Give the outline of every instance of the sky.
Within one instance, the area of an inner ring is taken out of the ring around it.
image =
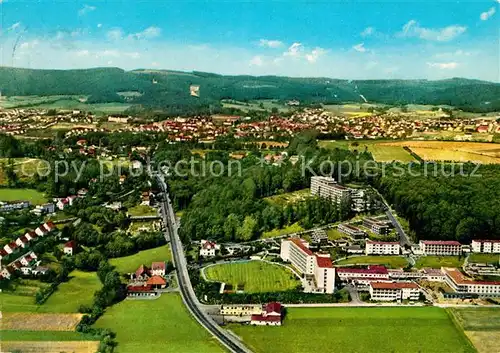
[[[500,82],[500,0],[453,1],[449,0],[371,0],[261,1],[141,0],[84,1],[76,0],[0,0],[0,65],[31,68],[60,69],[98,67],[118,67],[128,70],[140,68],[208,71],[223,74],[273,75],[327,77],[349,79],[438,79],[462,77]]]

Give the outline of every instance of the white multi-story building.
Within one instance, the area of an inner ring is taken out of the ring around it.
[[[401,248],[399,242],[385,242],[366,240],[366,246],[365,251],[366,255],[373,255],[371,254],[380,255],[399,255]]]
[[[325,255],[319,255],[315,254],[309,249],[309,245],[305,240],[297,238],[292,238],[281,241],[280,257],[285,261],[291,262],[294,267],[303,275],[314,279],[316,290],[316,292],[327,293],[333,293],[335,285],[335,270],[329,257]]]
[[[354,268],[340,267],[336,269],[338,276],[342,282],[353,282],[359,284],[367,284],[372,281],[378,281],[389,280],[389,273],[387,269],[383,266],[379,265],[370,265],[367,269],[361,268]]]
[[[444,256],[449,255],[447,256],[460,255],[462,252],[462,245],[457,241],[426,241],[424,240],[419,242],[420,249],[424,255],[435,255]]]
[[[337,204],[343,201],[349,200],[351,193],[350,189],[341,185],[336,182],[334,178],[321,176],[312,176],[311,179],[311,194],[316,195],[323,198],[327,198],[332,200],[336,200]]]
[[[471,244],[472,252],[477,253],[500,253],[500,240],[473,240]]]
[[[338,231],[356,238],[357,237],[363,237],[367,234],[364,231],[357,227],[353,226],[349,224],[340,224],[338,227]]]
[[[420,290],[417,284],[412,282],[370,282],[369,289],[371,300],[385,301],[408,300],[418,300],[419,296]]]
[[[444,273],[446,283],[457,293],[464,294],[474,294],[485,297],[496,297],[500,296],[500,281],[475,281],[468,278],[463,275],[458,269],[454,268],[442,268],[442,272]]]
[[[381,221],[371,218],[368,217],[363,219],[363,226],[364,226],[374,233],[379,234],[387,234],[389,231],[390,225],[386,222]]]

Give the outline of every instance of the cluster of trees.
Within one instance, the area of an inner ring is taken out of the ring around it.
[[[467,165],[463,167],[463,176],[458,174],[458,166],[454,175],[451,170],[451,166],[444,168],[446,175],[441,172],[441,165],[427,165],[428,174],[426,177],[424,166],[415,165],[412,171],[415,176],[406,175],[398,176],[390,172],[375,181],[376,186],[394,206],[397,212],[406,218],[419,239],[456,240],[466,243],[475,238],[500,239],[500,170],[500,166],[494,165],[483,165],[475,172],[475,166]],[[434,174],[434,166],[438,171],[436,176],[429,174]]]

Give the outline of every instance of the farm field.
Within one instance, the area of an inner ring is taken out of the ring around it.
[[[257,353],[291,353],[314,352],[333,352],[332,347],[341,347],[342,353],[375,353],[384,352],[407,353],[469,353],[476,352],[461,330],[456,327],[444,309],[431,307],[413,308],[289,308],[283,326],[277,327],[231,325],[230,329],[243,339],[250,349]]]
[[[498,343],[500,340],[500,308],[454,308],[449,310],[450,312],[458,323],[463,329],[478,351],[480,353],[490,353],[498,351]]]
[[[457,256],[424,256],[419,258],[416,262],[415,267],[421,269],[419,268],[424,268],[428,267],[430,268],[453,267],[459,268],[463,265],[464,259]]]
[[[335,265],[368,265],[372,264],[379,265],[384,265],[390,268],[405,268],[408,264],[407,260],[403,257],[399,256],[357,256],[335,262]]]
[[[265,200],[271,204],[282,205],[292,204],[303,200],[311,196],[310,191],[310,189],[306,188],[308,189],[304,189],[292,192],[266,197]]]
[[[54,314],[46,313],[42,314],[36,313],[4,313],[0,321],[2,330],[52,331],[74,331],[77,325],[80,321],[83,315],[84,314]]]
[[[264,232],[261,237],[263,239],[276,237],[288,234],[300,232],[304,230],[298,223],[295,223],[290,225],[283,228],[277,229],[272,230],[267,232]]]
[[[39,288],[48,286],[46,284],[36,280],[17,279],[17,280],[11,282],[11,288],[0,293],[0,309],[3,313],[12,312],[36,312],[39,306],[35,304],[35,293]]]
[[[251,262],[223,264],[211,266],[204,269],[206,276],[209,280],[223,282],[230,284],[235,288],[241,283],[244,287],[244,291],[249,293],[282,291],[295,288],[300,283],[290,271],[279,265],[275,265],[260,261],[249,261]]]
[[[401,141],[397,142],[384,143],[383,146],[408,147],[424,160],[453,161],[465,162],[469,161],[490,164],[496,164],[500,163],[500,144],[487,143],[465,142],[437,141]]]
[[[96,323],[93,327],[102,328],[107,328],[115,332],[118,345],[115,350],[116,353],[135,353],[139,352],[156,353],[221,353],[225,351],[214,338],[191,317],[178,294],[164,294],[156,300],[125,300],[107,309],[105,313]]]
[[[375,161],[380,162],[387,162],[398,161],[407,163],[415,160],[411,154],[404,149],[403,146],[393,146],[383,142],[374,140],[364,140],[354,141],[339,140],[335,141],[319,141],[318,143],[320,147],[331,149],[337,148],[348,149],[352,151],[355,150],[362,152],[366,150],[371,153]]]
[[[80,306],[85,305],[89,306],[93,303],[94,293],[101,288],[101,283],[96,273],[94,272],[84,272],[76,270],[70,273],[71,279],[67,282],[60,284],[58,288],[48,299],[43,305],[39,306],[38,312],[67,313],[77,313]]]
[[[32,189],[20,189],[0,188],[0,201],[15,201],[19,200],[28,201],[35,205],[42,204],[47,202],[47,198],[41,193],[36,190]]]
[[[489,254],[471,253],[468,259],[469,264],[470,263],[479,263],[498,264],[500,261],[500,254]]]
[[[95,352],[98,350],[100,342],[98,341],[5,341],[1,343],[3,351],[8,352],[61,352],[84,353]]]
[[[64,331],[23,331],[5,330],[1,330],[0,334],[2,338],[2,344],[4,340],[5,341],[84,341],[89,339],[86,335],[78,332]]]
[[[171,256],[170,249],[168,245],[163,246],[159,247],[142,251],[136,254],[125,257],[110,259],[111,265],[115,266],[117,271],[121,273],[128,273],[135,272],[139,266],[143,264],[149,267],[152,262],[159,261],[171,261]]]

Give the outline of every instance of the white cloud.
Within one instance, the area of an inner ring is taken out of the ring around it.
[[[318,47],[314,49],[308,54],[306,54],[306,60],[311,63],[315,63],[319,57],[326,53],[326,50]]]
[[[249,62],[250,66],[262,66],[264,63],[262,57],[258,56],[254,56]]]
[[[436,68],[444,70],[451,70],[456,69],[459,65],[458,63],[454,62],[439,63],[435,62],[428,62],[427,65],[432,68]]]
[[[485,21],[492,17],[494,15],[496,11],[495,7],[491,7],[489,10],[480,14],[480,19],[483,21]],[[500,3],[500,0],[498,0],[499,1]]]
[[[300,55],[300,53],[303,49],[303,47],[301,43],[296,42],[292,44],[284,54],[285,56],[289,56],[296,57]]]
[[[79,57],[88,57],[90,54],[89,50],[81,50],[74,53]]]
[[[147,39],[159,37],[161,33],[161,29],[159,27],[151,26],[140,32],[132,34],[129,35],[129,38],[140,39]]]
[[[259,44],[259,46],[263,47],[274,48],[278,48],[283,46],[284,44],[282,41],[276,40],[260,39]]]
[[[121,39],[123,36],[124,35],[122,30],[120,29],[113,29],[107,32],[107,38],[110,40],[116,40],[114,41]]]
[[[22,49],[34,49],[39,43],[39,41],[37,40],[31,40],[33,41],[24,42],[19,45],[19,48]]]
[[[89,13],[96,10],[96,6],[84,5],[84,7],[78,11],[78,15],[80,16],[84,16]]]
[[[417,37],[421,39],[433,41],[449,41],[455,38],[464,33],[467,29],[467,27],[458,25],[453,25],[442,28],[437,28],[437,29],[421,27],[418,22],[414,20],[411,20],[405,24],[402,29],[402,32],[398,33],[398,36],[405,37]]]
[[[363,37],[367,37],[372,36],[375,32],[375,28],[373,27],[368,27],[366,28],[359,34]]]
[[[102,24],[100,22],[98,25],[97,23],[97,28],[102,28]]]
[[[363,53],[367,51],[368,50],[364,47],[364,43],[360,43],[354,46],[353,47],[353,48],[355,51]]]

